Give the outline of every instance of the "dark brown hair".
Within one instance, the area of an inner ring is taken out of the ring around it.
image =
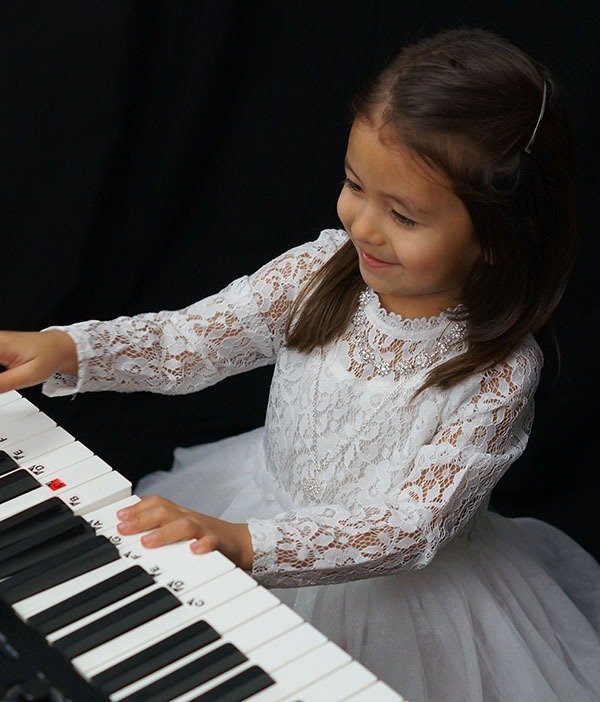
[[[375,114],[386,135],[412,150],[425,165],[445,174],[468,211],[483,254],[466,281],[461,302],[467,328],[468,350],[431,370],[424,385],[451,386],[477,369],[484,369],[505,358],[526,333],[538,331],[549,319],[562,296],[573,264],[576,246],[576,211],[573,187],[571,137],[566,112],[556,81],[549,71],[508,38],[482,28],[460,28],[446,30],[402,49],[354,100],[350,118],[374,122]],[[307,352],[341,336],[356,309],[359,292],[364,288],[353,244],[348,240],[309,281],[294,304],[286,332],[288,346]],[[525,151],[540,113],[545,81],[547,92],[545,111],[529,155]]]

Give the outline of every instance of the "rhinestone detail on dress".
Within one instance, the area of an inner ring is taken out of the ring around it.
[[[360,293],[358,307],[354,316],[355,332],[354,337],[359,357],[364,363],[371,365],[376,374],[383,377],[393,371],[403,375],[408,375],[420,370],[431,367],[449,351],[455,348],[466,338],[466,325],[461,322],[450,322],[449,324],[435,341],[432,349],[428,352],[421,352],[415,355],[412,359],[394,364],[383,360],[368,343],[368,322],[365,309],[369,300],[375,297],[374,291],[368,289]]]

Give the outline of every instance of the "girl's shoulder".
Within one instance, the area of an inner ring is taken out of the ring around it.
[[[264,265],[251,278],[258,280],[278,278],[282,283],[286,280],[288,284],[298,284],[328,260],[348,239],[347,233],[342,229],[323,229],[316,239],[304,242],[286,250]]]
[[[332,228],[322,229],[316,239],[305,242],[289,250],[286,254],[311,254],[319,258],[327,258],[332,255],[348,240],[348,236],[345,230]]]
[[[342,244],[346,242],[348,238],[347,232],[343,229],[332,228],[322,229],[318,238],[315,243],[317,243],[330,249],[336,250],[342,246]]]
[[[520,342],[505,359],[497,364],[498,372],[502,373],[507,366],[519,371],[522,374],[526,374],[532,376],[536,385],[539,380],[544,361],[543,352],[532,334],[528,333],[522,338]]]
[[[543,354],[537,342],[531,334],[526,334],[513,349],[509,355],[494,364],[472,374],[459,383],[459,402],[470,402],[473,398],[492,397],[500,403],[507,402],[512,403],[533,398],[539,382],[543,365]]]

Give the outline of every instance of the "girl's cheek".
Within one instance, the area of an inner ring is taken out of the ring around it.
[[[395,251],[405,268],[409,269],[419,276],[427,277],[438,274],[441,266],[445,267],[447,259],[448,253],[444,246],[433,246],[425,245],[420,237],[411,232],[409,235],[399,237],[395,244]]]
[[[394,251],[398,259],[402,264],[404,268],[420,276],[426,276],[432,272],[435,268],[430,260],[405,242],[402,244],[395,243]]]
[[[351,224],[351,207],[349,206],[348,199],[346,194],[343,189],[338,198],[337,205],[337,214],[345,229],[348,230]]]

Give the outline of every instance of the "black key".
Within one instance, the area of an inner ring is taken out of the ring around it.
[[[120,554],[116,547],[104,536],[96,536],[91,539],[87,538],[66,548],[61,553],[61,562],[57,563],[56,557],[52,556],[21,571],[17,574],[0,583],[0,598],[11,604],[78,576],[120,558]]]
[[[13,574],[41,560],[53,555],[59,557],[65,546],[83,537],[93,538],[95,531],[82,517],[73,517],[72,520],[57,524],[43,532],[0,550],[0,577],[5,577]]]
[[[18,463],[10,456],[4,451],[0,451],[0,476],[19,468]]]
[[[25,469],[21,469],[10,473],[0,478],[0,504],[4,503],[37,488],[41,488],[38,480]]]
[[[220,635],[207,623],[203,621],[198,621],[181,630],[96,675],[91,680],[108,695],[146,676],[219,639]]]
[[[44,533],[58,524],[63,524],[68,521],[75,519],[75,515],[71,511],[65,512],[57,512],[46,516],[45,519],[34,519],[19,523],[0,532],[0,554],[5,549],[23,540],[29,540]]]
[[[275,682],[263,669],[258,666],[253,666],[220,684],[190,701],[191,702],[241,702],[247,699],[253,695],[274,684]]]
[[[72,514],[72,510],[61,500],[57,497],[52,497],[48,499],[1,521],[0,522],[0,534],[12,529],[31,520],[33,522],[42,522],[46,519],[57,513]]]
[[[116,637],[183,604],[167,588],[159,588],[108,614],[55,641],[53,645],[67,657],[71,659]]]
[[[11,542],[0,549],[0,562],[7,561],[35,548],[40,546],[49,541],[62,538],[62,536],[71,532],[71,530],[86,526],[90,528],[86,521],[72,514],[70,515],[59,515],[59,519],[55,521],[47,529],[37,530],[26,539],[15,542]]]
[[[240,664],[247,660],[246,656],[233,645],[228,643],[166,675],[122,700],[121,702],[166,702],[210,680]]]
[[[80,619],[143,589],[155,583],[154,578],[139,566],[134,566],[119,573],[42,611],[28,619],[28,623],[41,633],[46,635]]]

